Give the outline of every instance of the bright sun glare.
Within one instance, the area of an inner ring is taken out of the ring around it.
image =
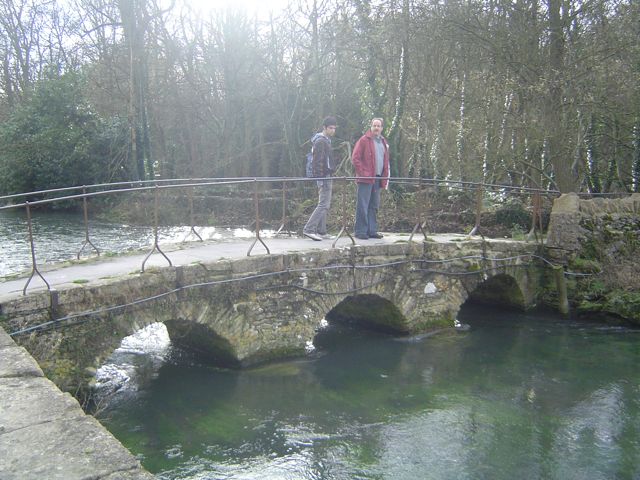
[[[216,10],[225,10],[231,8],[245,11],[251,16],[256,15],[261,19],[267,19],[272,11],[275,15],[287,6],[288,0],[182,0],[182,2],[203,13]]]

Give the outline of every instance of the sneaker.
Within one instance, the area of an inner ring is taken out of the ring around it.
[[[360,235],[356,235],[355,236],[357,239],[366,240],[370,238],[367,236]]]
[[[326,233],[324,234],[319,234],[320,237],[324,240],[328,240],[335,239],[335,235],[331,235],[331,234]]]
[[[369,238],[379,239],[383,238],[383,235],[379,233],[369,234]]]
[[[319,235],[312,233],[303,232],[303,235],[315,241],[322,241],[322,239]]]

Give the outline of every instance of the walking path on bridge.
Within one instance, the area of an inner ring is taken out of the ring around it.
[[[66,285],[87,283],[140,272],[143,262],[149,251],[108,257],[96,257],[72,263],[55,264],[42,267],[39,264],[38,269],[53,289]],[[161,250],[168,256],[174,266],[188,265],[200,262],[210,262],[223,259],[236,259],[245,257],[254,239],[229,242],[217,242],[213,241],[160,245]],[[331,249],[335,240],[314,241],[306,238],[287,237],[262,238],[272,254],[278,254]],[[0,300],[4,301],[22,295],[29,273],[18,277],[14,276],[0,281]],[[382,239],[357,240],[356,245],[365,246],[409,241],[409,234],[386,234]],[[168,266],[167,260],[156,250],[149,258],[145,265],[145,270]],[[469,237],[459,234],[438,234],[429,236],[433,241],[442,242],[459,241]],[[27,293],[45,290],[46,286],[36,273],[29,284]],[[263,255],[267,253],[263,245],[258,241],[251,252],[251,256]],[[352,245],[350,238],[345,236],[338,239],[336,249]],[[424,237],[418,234],[413,237],[413,241],[422,241]]]

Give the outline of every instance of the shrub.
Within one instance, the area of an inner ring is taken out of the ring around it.
[[[32,95],[13,111],[9,119],[0,126],[0,193],[9,194],[79,185],[86,185],[126,179],[126,173],[123,160],[126,156],[128,142],[126,132],[126,125],[116,120],[105,121],[96,115],[89,104],[84,100],[82,75],[76,73],[69,73],[43,80],[37,84]]]
[[[516,200],[510,200],[496,210],[495,215],[496,223],[505,227],[512,231],[515,228],[519,228],[523,231],[528,231],[531,225],[531,216],[522,203]]]

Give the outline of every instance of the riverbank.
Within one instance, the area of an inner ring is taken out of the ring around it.
[[[582,314],[595,313],[609,322],[627,321],[640,326],[640,264],[637,260],[640,253],[640,193],[619,199],[600,198],[584,200],[573,194],[566,194],[555,201],[546,245],[550,254],[566,264],[571,274],[567,275],[567,288],[573,311]]]
[[[84,413],[78,402],[69,393],[63,393],[45,376],[37,363],[24,348],[17,346],[7,333],[0,327],[0,418],[0,477],[4,480],[78,480],[82,479],[107,480],[151,480],[155,478],[142,468],[139,461],[93,417]]]

